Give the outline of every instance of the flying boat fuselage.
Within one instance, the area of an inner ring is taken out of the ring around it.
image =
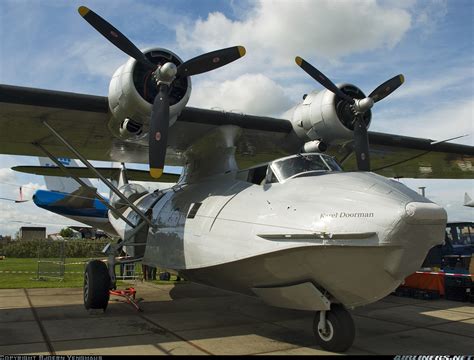
[[[341,302],[347,307],[355,307],[376,301],[390,293],[410,274],[419,268],[430,248],[443,242],[446,223],[446,211],[400,183],[372,173],[360,172],[327,171],[303,173],[285,180],[255,184],[241,179],[247,176],[233,172],[208,178],[195,183],[178,185],[162,192],[147,195],[136,202],[145,210],[152,207],[152,221],[156,226],[148,231],[144,262],[160,267],[177,270],[190,280],[250,295],[258,295],[274,305],[309,310],[318,308],[317,300],[311,299],[321,293],[335,302]]]

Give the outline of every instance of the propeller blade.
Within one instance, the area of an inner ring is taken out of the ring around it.
[[[298,55],[295,59],[296,64],[302,68],[303,70],[327,89],[347,101],[351,104],[354,104],[354,100],[349,96],[344,93],[330,80],[322,73],[310,64],[300,57]]]
[[[356,156],[358,171],[370,171],[369,145],[367,128],[361,116],[357,116],[357,117],[354,123],[354,148]]]
[[[387,81],[380,85],[374,90],[373,89],[372,93],[368,96],[373,99],[374,103],[375,103],[381,100],[390,94],[400,86],[404,83],[404,75],[400,74],[396,76]]]
[[[124,35],[118,30],[104,19],[88,8],[84,6],[80,6],[78,9],[79,14],[94,28],[113,44],[118,48],[130,56],[134,58],[139,62],[153,70],[156,69],[156,65],[149,61],[143,53]]]
[[[199,74],[213,70],[230,63],[244,56],[246,52],[245,48],[242,46],[236,46],[207,53],[193,58],[180,65],[177,70],[177,75],[182,76],[190,76]]]
[[[150,175],[155,178],[158,178],[162,175],[165,161],[167,142],[167,138],[169,126],[169,94],[168,96],[169,86],[166,84],[160,84],[158,93],[154,100],[150,122],[149,135],[149,159]]]

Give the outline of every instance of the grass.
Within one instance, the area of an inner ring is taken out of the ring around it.
[[[36,258],[7,258],[0,261],[0,288],[6,289],[13,288],[52,288],[83,287],[83,281],[84,262],[88,260],[84,258],[72,258],[66,260],[65,275],[63,280],[51,277],[41,277],[38,281],[37,276],[38,263]],[[59,265],[44,263],[41,267],[44,271],[55,272],[59,272]],[[46,259],[50,261],[55,259]],[[19,271],[23,273],[14,273]]]
[[[66,258],[65,274],[63,280],[56,278],[42,276],[38,281],[37,276],[38,263],[37,258],[7,258],[0,261],[0,289],[31,288],[71,288],[83,286],[83,275],[85,264],[89,259],[87,258]],[[59,272],[59,265],[55,265],[51,263],[41,263],[41,270],[51,272]],[[175,275],[171,275],[171,281],[155,280],[151,283],[166,285],[178,283],[182,283],[183,281],[178,282]],[[138,270],[137,275],[140,280],[142,276],[140,262],[135,268]],[[126,283],[119,281],[117,283],[120,287]],[[119,270],[118,265],[116,269],[118,276]],[[55,259],[43,259],[50,261]],[[157,279],[159,275],[157,271]]]

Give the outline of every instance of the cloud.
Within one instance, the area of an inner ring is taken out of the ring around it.
[[[16,179],[15,176],[15,172],[9,168],[1,168],[0,171],[0,183],[14,183]]]
[[[46,189],[46,186],[31,182],[24,184],[17,183],[16,185],[13,181],[9,182],[2,182],[1,196],[10,199],[20,199],[20,188],[21,186],[23,200],[31,200],[36,190],[41,189]]]
[[[221,82],[213,81],[206,81],[202,82],[193,90],[193,94],[191,98],[190,105],[205,108],[217,108],[229,111],[241,112],[256,115],[276,115],[288,109],[292,104],[284,92],[284,89],[272,80],[262,74],[245,74],[233,80],[229,80]]]
[[[106,40],[94,33],[89,39],[83,39],[72,44],[68,47],[64,49],[63,62],[68,64],[68,67],[76,68],[81,70],[81,72],[97,76],[101,76],[110,79],[116,69],[127,61],[127,56]]]
[[[323,0],[316,2],[309,0],[302,0],[297,2],[283,1],[268,1],[260,0],[243,20],[232,20],[220,12],[211,12],[206,19],[197,19],[191,27],[177,24],[177,41],[182,48],[207,50],[241,44],[245,45],[250,52],[263,54],[268,63],[278,64],[293,59],[296,55],[317,54],[320,58],[337,59],[349,54],[364,52],[380,48],[392,48],[397,45],[411,26],[412,17],[407,10],[393,5],[380,5],[375,1],[360,0],[356,1],[335,1]]]
[[[47,234],[58,231],[68,225],[83,225],[81,224],[37,207],[31,202],[17,204],[13,203],[2,203],[1,206],[2,215],[0,219],[0,235],[10,235],[14,236],[21,226],[40,226],[42,225],[47,227]]]
[[[438,25],[447,14],[448,13],[447,4],[447,0],[433,0],[429,1],[422,1],[417,4],[414,21],[414,26],[420,29],[423,35],[429,35],[434,32]]]
[[[441,93],[446,97],[447,94],[451,94],[455,92],[462,92],[464,89],[464,95],[472,94],[473,88],[472,84],[474,80],[474,74],[471,67],[459,67],[455,69],[449,69],[443,73],[429,74],[424,72],[418,73],[416,77],[408,79],[400,88],[390,95],[391,99],[411,98],[418,99],[421,97],[430,97],[434,94]],[[458,96],[456,100],[460,100]]]
[[[466,134],[471,135],[460,139],[454,140],[455,143],[459,143],[474,146],[474,99],[472,98],[447,105],[437,106],[426,112],[419,112],[416,108],[407,113],[400,115],[400,111],[386,111],[377,115],[376,121],[373,121],[374,128],[370,130],[394,133],[393,129],[396,128],[396,133],[403,135],[427,138],[438,140],[442,140]]]

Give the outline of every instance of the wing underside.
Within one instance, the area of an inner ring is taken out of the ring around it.
[[[17,166],[12,168],[12,170],[25,173],[44,176],[67,177],[67,176],[59,167],[51,166]],[[131,181],[137,181],[156,182],[156,179],[151,176],[148,171],[135,169],[126,169],[127,179]],[[85,167],[68,167],[67,169],[70,174],[76,177],[83,178],[98,178],[97,175],[87,168]],[[122,169],[114,168],[94,167],[100,174],[109,179],[117,179]],[[181,175],[169,173],[163,173],[159,181],[169,183],[176,183]]]
[[[4,85],[0,85],[0,153],[4,154],[34,156],[45,156],[37,144],[40,144],[57,157],[75,157],[72,153],[54,137],[43,123],[45,120],[89,160],[113,161],[131,163],[148,163],[148,149],[146,144],[129,142],[118,139],[113,136],[107,126],[110,117],[107,98],[103,97]],[[186,107],[175,124],[170,128],[166,165],[183,165],[185,161],[184,152],[197,141],[206,141],[206,137],[219,126],[230,125],[242,128],[241,136],[236,141],[236,157],[240,167],[247,167],[293,153],[298,152],[303,144],[295,135],[288,120],[231,113]],[[372,167],[373,171],[388,177],[461,178],[474,178],[474,147],[456,144],[444,143],[432,144],[432,140],[369,132]],[[342,146],[331,146],[328,152],[342,162],[345,170],[355,170],[355,160],[349,143]]]
[[[431,144],[432,140],[380,133],[369,132],[370,152],[372,171],[387,177],[398,178],[443,178],[448,179],[463,178],[467,179],[474,178],[474,147],[456,144],[446,143]],[[352,152],[343,163],[344,169],[348,171],[356,171],[356,161]],[[332,148],[328,151],[341,162],[347,154],[340,148]]]

